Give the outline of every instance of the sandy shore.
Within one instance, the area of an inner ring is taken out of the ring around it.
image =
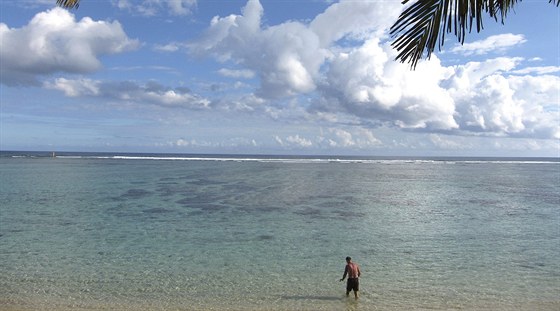
[[[48,305],[0,300],[0,311],[109,311],[144,311],[148,310],[153,311],[216,311],[220,310],[237,311],[302,311],[306,310],[313,311],[317,310],[312,307],[296,306],[256,306],[252,307],[220,306],[197,307],[187,306],[165,306],[143,305],[127,304],[129,305],[96,303],[94,304],[85,304],[77,303],[72,305],[64,304],[48,304]],[[389,305],[385,302],[376,303],[371,301],[366,302],[349,299],[348,303],[332,305],[332,308],[322,305],[318,310],[333,311],[345,310],[350,311],[357,310],[361,311],[374,310],[393,310],[397,311],[406,310],[460,310],[487,311],[524,310],[531,311],[535,310],[542,311],[556,311],[560,310],[560,301],[536,301],[512,304],[502,303],[487,303],[483,305],[464,305],[452,307],[448,304],[447,306],[415,306]]]

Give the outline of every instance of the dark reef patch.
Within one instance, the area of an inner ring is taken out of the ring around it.
[[[137,199],[145,198],[146,197],[152,194],[151,193],[151,192],[147,190],[143,189],[129,189],[128,191],[121,195],[113,199],[118,200]]]

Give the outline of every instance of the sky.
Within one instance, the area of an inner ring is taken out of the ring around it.
[[[0,0],[0,150],[19,150],[253,154],[408,156],[505,156],[560,157],[560,9],[546,0],[526,0],[519,3],[503,24],[487,17],[482,32],[471,31],[462,46],[452,34],[448,34],[444,45],[427,60],[420,61],[415,70],[396,60],[389,29],[404,8],[398,0],[359,0],[337,1],[313,0],[82,0],[78,9],[68,10],[55,7],[56,0]]]

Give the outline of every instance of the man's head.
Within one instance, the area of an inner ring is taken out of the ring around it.
[[[351,262],[352,258],[351,260],[351,257],[347,256],[349,257],[346,257],[346,262],[349,262],[347,263]]]

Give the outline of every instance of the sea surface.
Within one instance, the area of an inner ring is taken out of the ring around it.
[[[245,156],[62,153],[55,155],[38,152],[2,152],[0,158],[0,310],[427,310],[560,310],[560,159],[465,158],[388,158]],[[348,255],[362,267],[360,299],[345,298],[345,283],[340,281]]]

